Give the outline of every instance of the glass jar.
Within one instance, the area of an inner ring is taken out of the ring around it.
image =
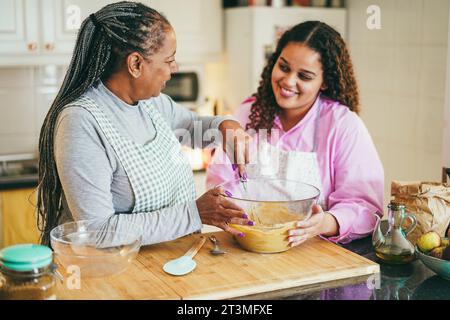
[[[414,215],[406,212],[405,209],[405,205],[391,201],[388,207],[388,229],[383,232],[381,228],[381,220],[377,215],[377,223],[373,232],[372,241],[375,251],[377,257],[385,262],[395,264],[402,264],[412,262],[415,258],[415,249],[413,244],[407,239],[407,235],[411,233],[417,225],[417,221]],[[409,220],[408,228],[404,228],[404,221]]]
[[[56,282],[54,273],[55,269],[53,262],[53,254],[51,249],[45,246],[30,244],[23,244],[8,247],[0,251],[0,300],[56,300]]]

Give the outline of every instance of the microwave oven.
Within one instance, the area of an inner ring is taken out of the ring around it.
[[[189,109],[194,110],[198,108],[199,104],[203,103],[205,99],[202,99],[202,78],[203,73],[201,68],[187,67],[180,67],[179,71],[171,75],[171,79],[165,83],[166,85],[162,92],[168,95],[176,102],[181,104]]]
[[[198,77],[197,73],[193,72],[180,72],[172,74],[171,79],[167,82],[163,92],[168,95],[174,100],[178,102],[193,102],[197,101],[198,97],[199,89]]]
[[[204,81],[204,68],[200,65],[179,65],[179,71],[171,75],[171,79],[165,83],[166,85],[162,92],[168,95],[176,102],[192,111],[199,111],[199,109],[206,101],[203,95],[203,89],[202,84]],[[205,170],[210,160],[210,150],[194,149],[183,145],[182,150],[189,162],[193,171],[200,171]]]

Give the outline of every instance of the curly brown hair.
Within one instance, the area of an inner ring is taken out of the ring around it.
[[[325,89],[322,94],[346,106],[352,111],[358,114],[360,110],[359,107],[359,96],[357,83],[354,74],[353,67],[350,56],[344,41],[338,32],[331,27],[324,23],[319,21],[309,21],[298,24],[284,33],[278,42],[276,50],[269,59],[262,73],[260,83],[256,93],[253,95],[256,99],[251,108],[251,112],[249,117],[250,121],[247,125],[245,129],[272,129],[274,117],[282,110],[277,103],[273,91],[271,81],[272,71],[283,49],[291,42],[303,44],[320,54],[324,78]]]

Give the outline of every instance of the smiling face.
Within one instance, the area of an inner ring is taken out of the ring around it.
[[[272,87],[277,104],[283,109],[281,113],[306,113],[313,104],[320,90],[324,89],[322,64],[320,61],[320,54],[306,46],[300,43],[291,42],[284,47],[273,68],[271,78]]]
[[[171,74],[178,70],[178,66],[175,61],[176,45],[176,37],[174,32],[171,28],[167,33],[163,45],[159,51],[147,58],[143,64],[142,72],[139,78],[140,85],[139,86],[145,99],[158,96],[164,88],[167,81],[171,79]]]

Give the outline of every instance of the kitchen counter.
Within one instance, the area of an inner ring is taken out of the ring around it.
[[[10,176],[0,176],[0,190],[6,190],[26,188],[35,188],[38,184],[38,173],[32,174],[25,174]],[[205,177],[206,175],[205,171],[194,171],[194,179],[196,191],[199,196],[206,192],[204,184]]]
[[[356,285],[348,285],[307,294],[293,296],[286,299],[334,300],[345,300],[349,299],[366,300],[441,300],[450,299],[450,282],[438,276],[428,268],[418,259],[406,265],[391,265],[384,263],[376,257],[371,242],[371,237],[354,241],[347,245],[341,246],[379,264],[380,268],[381,278],[379,284],[375,281]]]
[[[36,159],[34,154],[13,154],[9,155],[0,155],[0,190],[7,190],[27,188],[32,188],[38,186],[38,160]]]
[[[33,188],[37,186],[38,184],[38,175],[36,174],[30,174],[28,175],[24,175],[5,177],[0,177],[0,190],[9,190],[14,189],[29,188]]]
[[[32,188],[38,186],[38,176],[37,172],[32,174],[24,174],[9,176],[4,176],[0,175],[0,190],[6,190],[26,188]],[[204,170],[202,171],[194,171],[194,180],[197,194],[200,196],[206,191],[204,184],[206,174]]]

